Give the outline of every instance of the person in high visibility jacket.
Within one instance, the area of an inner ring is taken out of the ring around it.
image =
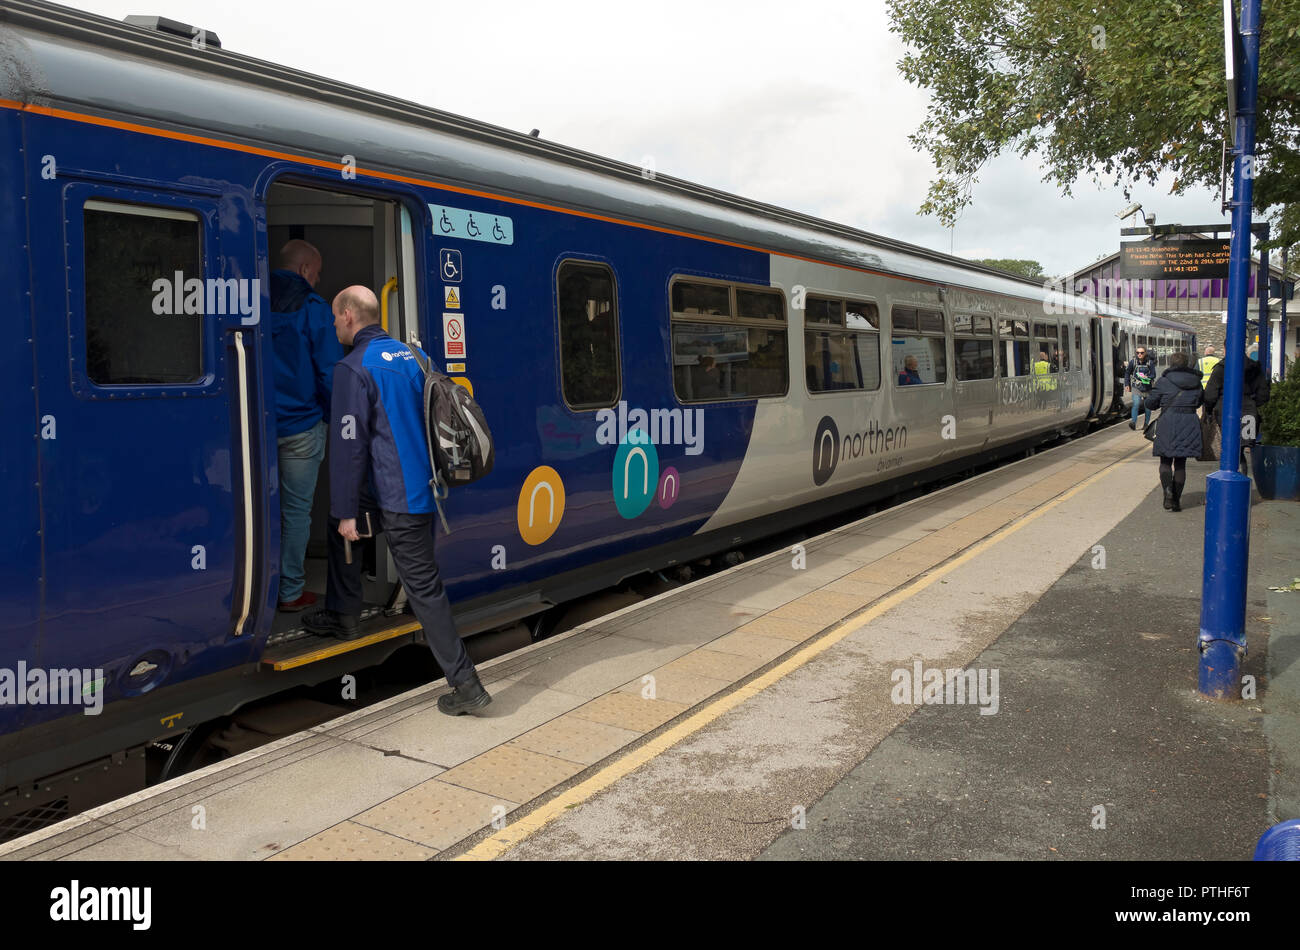
[[[1052,367],[1046,351],[1040,351],[1038,359],[1034,364],[1032,372],[1035,377],[1044,377],[1036,381],[1037,389],[1048,391],[1056,389],[1056,379],[1052,377]]]
[[[1214,368],[1221,360],[1215,354],[1215,348],[1211,345],[1206,345],[1204,352],[1204,356],[1197,362],[1197,368],[1200,372],[1203,380],[1207,382]]]

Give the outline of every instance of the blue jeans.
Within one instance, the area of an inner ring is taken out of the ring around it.
[[[319,468],[325,454],[327,431],[326,423],[322,420],[303,432],[278,439],[280,503],[281,511],[281,562],[279,600],[283,603],[294,601],[301,595],[304,585],[304,560],[310,533],[311,512]]]
[[[1139,411],[1139,406],[1142,402],[1147,394],[1134,389],[1131,394],[1132,396],[1131,421],[1135,424]],[[1143,428],[1150,423],[1151,413],[1151,409],[1145,409],[1145,416]]]

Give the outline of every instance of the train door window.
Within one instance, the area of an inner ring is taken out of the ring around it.
[[[1077,324],[1074,328],[1074,345],[1075,365],[1080,368],[1083,368],[1082,339],[1082,334],[1081,329]]]
[[[1034,362],[1034,375],[1038,375],[1057,372],[1059,368],[1058,337],[1057,325],[1053,323],[1041,322],[1033,322],[1033,338],[1032,355]]]
[[[620,364],[615,280],[612,270],[606,265],[585,261],[568,260],[561,263],[557,275],[557,291],[562,395],[567,405],[575,411],[613,406],[617,402],[620,390]]]
[[[1070,329],[1067,324],[1061,324],[1059,329],[1060,333],[1059,342],[1059,367],[1062,372],[1067,372],[1070,368],[1070,348],[1069,333]]]
[[[170,288],[173,274],[183,274],[184,286],[196,279],[195,287],[205,288],[200,219],[197,214],[182,210],[91,200],[84,204],[86,376],[97,385],[196,383],[203,375],[202,333],[207,294],[202,288],[193,307],[181,287],[169,290],[164,315],[160,316],[157,274]]]
[[[880,385],[879,311],[874,303],[850,301],[809,296],[806,303],[805,316],[805,380],[809,393],[850,390],[854,391],[877,390]]]
[[[994,344],[991,317],[982,315],[956,314],[954,318],[954,354],[958,381],[992,379],[995,375]]]
[[[1004,376],[1011,377],[1029,376],[1031,367],[1029,358],[1028,321],[999,318],[998,323],[999,342],[1002,348],[1002,372]]]
[[[784,294],[770,288],[739,286],[723,282],[686,279],[673,281],[670,291],[674,391],[681,402],[726,400],[784,395],[788,391],[789,363]]]
[[[940,311],[899,307],[894,309],[891,315],[892,328],[892,368],[896,383],[900,387],[914,385],[941,384],[947,381],[946,344],[944,332],[944,314]]]

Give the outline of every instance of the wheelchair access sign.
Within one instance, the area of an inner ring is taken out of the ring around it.
[[[432,216],[432,232],[435,237],[472,240],[500,245],[513,245],[513,219],[508,216],[430,204],[429,208]]]

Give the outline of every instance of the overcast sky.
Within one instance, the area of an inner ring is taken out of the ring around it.
[[[1037,162],[1004,156],[987,167],[954,234],[918,212],[934,168],[906,139],[923,118],[927,95],[903,81],[896,67],[904,49],[889,29],[884,0],[765,0],[623,3],[612,0],[553,0],[546,2],[351,0],[290,3],[279,0],[78,0],[71,5],[112,18],[153,13],[210,29],[228,49],[524,132],[537,127],[544,138],[639,165],[648,158],[660,172],[965,257],[1035,258],[1053,275],[1074,271],[1118,249],[1120,222],[1113,216],[1127,204],[1119,190],[1080,181],[1069,199],[1044,182]],[[1163,223],[1223,222],[1217,195],[1202,191],[1171,197],[1168,180],[1156,188],[1136,187],[1132,196]]]

